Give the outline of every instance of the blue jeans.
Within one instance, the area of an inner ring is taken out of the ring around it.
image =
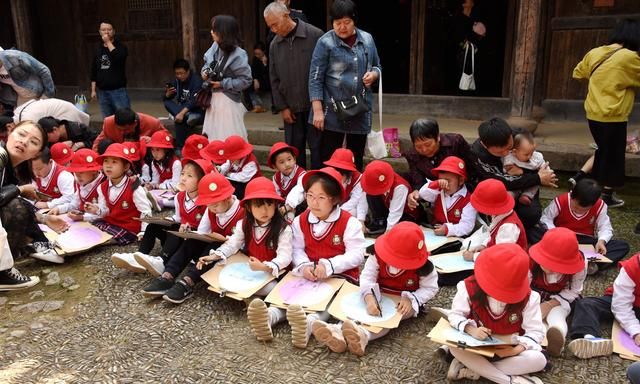
[[[113,90],[105,90],[97,89],[97,95],[103,117],[105,118],[114,114],[116,110],[123,108],[130,108],[130,100],[126,88],[121,88]]]
[[[183,146],[186,139],[191,133],[192,128],[203,123],[204,119],[204,115],[201,110],[197,109],[187,113],[184,120],[179,123],[174,121],[176,141],[176,148],[181,149]],[[165,109],[174,117],[185,107],[172,100],[165,100],[164,103]]]

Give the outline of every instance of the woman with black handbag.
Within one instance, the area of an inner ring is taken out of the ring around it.
[[[312,57],[309,78],[309,92],[313,110],[308,120],[315,128],[323,131],[322,135],[321,156],[323,161],[328,160],[336,149],[341,147],[346,138],[346,147],[354,153],[356,167],[362,171],[364,152],[368,134],[371,130],[372,122],[372,93],[371,86],[379,79],[381,72],[380,62],[375,42],[370,34],[357,28],[357,12],[355,4],[350,0],[336,0],[329,11],[334,27],[318,40]]]
[[[244,123],[244,115],[247,111],[242,102],[242,94],[252,83],[251,69],[248,63],[248,57],[246,51],[239,47],[240,41],[240,29],[237,21],[233,16],[225,15],[219,15],[212,18],[211,25],[211,34],[214,42],[204,55],[205,64],[202,68],[203,88],[197,97],[198,103],[209,98],[209,104],[204,106],[205,110],[205,117],[203,127],[203,132],[210,140],[225,140],[228,136],[237,135],[247,139],[247,132]]]

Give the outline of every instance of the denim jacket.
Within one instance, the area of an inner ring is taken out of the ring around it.
[[[214,92],[221,91],[232,100],[236,102],[241,102],[242,91],[252,85],[252,75],[246,51],[237,46],[236,49],[230,53],[223,71],[223,78],[221,82],[222,88],[213,90]],[[205,63],[201,70],[201,72],[214,61],[222,58],[223,52],[219,48],[218,44],[214,42],[204,55],[204,59]]]
[[[371,131],[372,117],[372,106],[373,96],[372,89],[365,88],[362,79],[366,71],[375,70],[381,73],[380,61],[375,43],[371,34],[356,28],[357,37],[354,46],[350,47],[341,40],[333,30],[325,33],[318,41],[313,53],[309,75],[309,89],[310,101],[322,100],[325,119],[325,129],[332,131],[360,134],[367,134]],[[352,98],[357,93],[361,94],[365,89],[365,98],[369,111],[352,120],[345,122],[339,121],[333,109],[331,99],[338,101]],[[309,122],[313,123],[313,113],[310,113]]]
[[[45,65],[27,53],[17,50],[12,49],[0,51],[0,60],[16,85],[29,90],[40,96],[44,95],[48,97],[53,97],[55,93],[55,88],[49,68]],[[4,84],[0,84],[0,102],[16,106],[18,97],[16,93],[11,87]]]

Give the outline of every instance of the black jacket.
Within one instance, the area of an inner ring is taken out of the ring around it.
[[[482,144],[478,138],[471,146],[471,160],[473,163],[473,171],[475,178],[473,181],[474,186],[481,181],[492,178],[497,179],[503,182],[509,191],[521,190],[530,187],[540,185],[540,179],[537,172],[526,172],[519,176],[512,176],[504,173],[501,158],[490,154]]]
[[[125,69],[128,52],[127,47],[115,39],[114,43],[115,49],[111,51],[101,43],[97,50],[92,63],[91,74],[91,81],[96,83],[97,88],[104,90],[113,90],[126,87],[126,76]]]

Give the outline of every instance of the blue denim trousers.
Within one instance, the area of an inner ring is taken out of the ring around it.
[[[126,88],[121,88],[113,90],[105,90],[97,89],[97,95],[98,99],[103,118],[113,115],[117,109],[124,108],[130,108],[130,100]]]

